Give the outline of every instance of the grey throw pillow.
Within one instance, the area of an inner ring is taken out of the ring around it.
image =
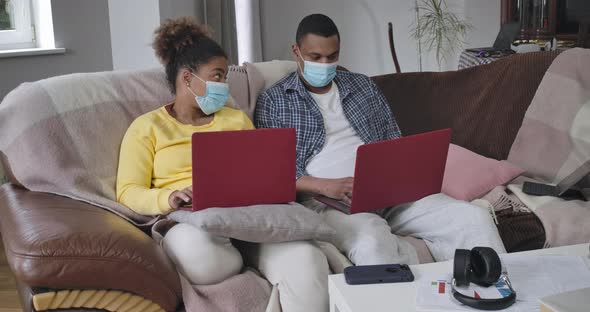
[[[333,228],[326,224],[320,215],[297,203],[280,205],[259,205],[243,207],[225,208],[211,208],[197,212],[183,211],[176,211],[169,214],[168,218],[181,223],[189,223],[212,234],[228,237],[250,242],[263,243],[273,243],[314,239],[325,241],[331,241],[334,234]]]

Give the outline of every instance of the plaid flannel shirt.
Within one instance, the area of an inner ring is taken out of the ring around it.
[[[296,72],[294,72],[281,80],[258,97],[254,119],[257,128],[295,128],[297,135],[297,154],[296,169],[297,179],[307,175],[306,167],[310,159],[319,153],[325,145],[326,135],[323,117],[319,109]],[[344,114],[355,131],[364,143],[371,143],[401,137],[400,130],[384,96],[370,78],[364,75],[342,71],[338,71],[334,81],[338,87]]]

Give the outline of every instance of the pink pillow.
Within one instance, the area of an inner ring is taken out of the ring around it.
[[[506,161],[500,161],[484,157],[457,145],[451,144],[449,148],[442,188],[442,192],[454,198],[467,201],[471,201],[484,195],[497,186],[505,184],[522,174],[523,170]]]

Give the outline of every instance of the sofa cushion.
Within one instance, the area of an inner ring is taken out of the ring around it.
[[[232,107],[243,111],[252,121],[258,95],[264,87],[264,79],[256,69],[248,63],[244,66],[230,66],[227,78],[227,82],[230,87],[230,92],[234,100]]]
[[[452,142],[483,156],[501,160],[506,159],[512,144],[521,125],[525,113],[546,71],[559,52],[539,52],[514,55],[489,64],[458,71],[437,73],[415,73],[391,74],[373,78],[388,100],[403,135],[409,135],[447,128],[453,129]]]
[[[467,201],[471,201],[489,192],[497,186],[506,184],[524,172],[523,170],[505,161],[500,161],[484,157],[459,146],[451,144],[449,148],[442,188],[442,192],[454,198]]]
[[[0,186],[0,225],[9,264],[18,281],[33,288],[72,289],[109,289],[126,291],[137,294],[158,304],[167,311],[175,311],[181,300],[181,290],[176,270],[161,248],[145,233],[116,215],[102,209],[64,197],[44,193],[32,192],[10,184]]]
[[[289,61],[273,60],[273,61],[253,63],[246,63],[246,67],[254,67],[260,75],[264,82],[264,86],[261,92],[271,87],[277,82],[291,73],[297,70],[297,63],[294,61]]]
[[[171,213],[168,218],[178,222],[188,223],[212,234],[250,242],[267,243],[274,243],[312,239],[326,241],[331,241],[335,231],[329,226],[313,211],[297,203],[286,205],[257,205],[245,207],[225,208],[210,208],[202,211],[192,212],[179,210]]]

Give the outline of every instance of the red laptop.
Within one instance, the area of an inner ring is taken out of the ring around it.
[[[357,151],[354,181],[351,205],[337,200],[321,196],[315,199],[321,202],[347,213],[370,212],[418,200],[427,196],[441,192],[442,184],[451,134],[451,129],[437,131],[394,139],[360,146]]]
[[[229,131],[193,133],[192,140],[193,194],[192,211],[213,207],[234,207],[264,204],[286,203],[295,201],[296,191],[296,140],[295,129],[261,129],[259,130]]]

